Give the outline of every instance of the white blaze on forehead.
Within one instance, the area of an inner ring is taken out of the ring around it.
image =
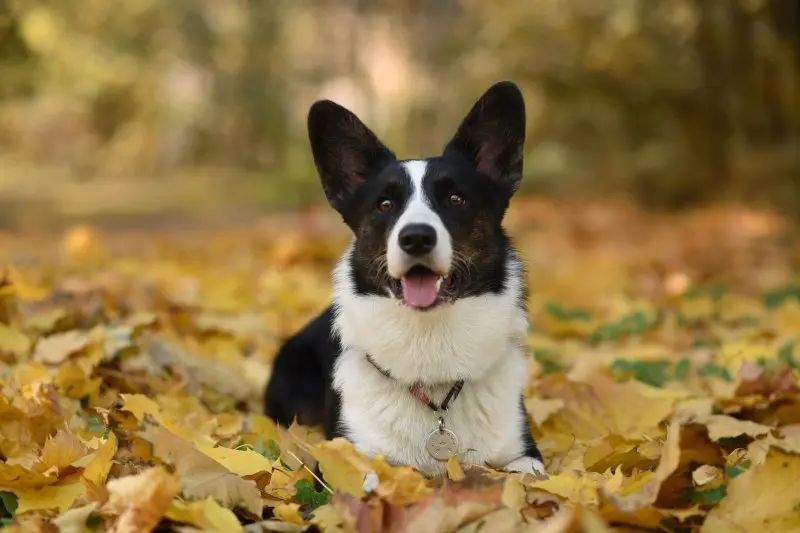
[[[387,263],[389,274],[398,279],[412,266],[419,263],[419,259],[424,260],[427,266],[441,273],[448,273],[451,267],[452,253],[452,245],[450,236],[438,214],[433,210],[430,200],[425,193],[424,184],[428,163],[423,160],[413,160],[400,163],[410,180],[410,195],[405,205],[405,209],[395,224],[393,229],[389,236],[387,246]],[[406,225],[419,223],[430,225],[436,230],[437,244],[427,258],[414,258],[405,253],[399,246],[399,233]]]

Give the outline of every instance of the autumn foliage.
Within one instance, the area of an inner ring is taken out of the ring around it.
[[[315,427],[280,428],[260,414],[263,390],[277,345],[328,303],[329,270],[348,239],[344,229],[326,210],[264,220],[242,227],[129,231],[74,227],[55,237],[0,236],[0,246],[9,257],[0,282],[0,519],[12,531],[410,532],[619,532],[800,532],[800,286],[797,238],[777,217],[730,207],[676,216],[647,215],[620,205],[566,205],[522,197],[509,214],[507,225],[527,260],[531,291],[530,380],[526,403],[550,478],[503,474],[450,459],[447,480],[427,480],[411,469],[359,454],[346,440],[324,441]],[[318,461],[326,478],[325,488],[316,490],[312,471]]]

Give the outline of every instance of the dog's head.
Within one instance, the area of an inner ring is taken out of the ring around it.
[[[355,287],[358,292],[395,298],[416,311],[454,302],[459,298],[502,290],[509,243],[500,225],[510,200],[521,182],[526,110],[520,90],[512,82],[500,82],[491,87],[473,106],[440,156],[416,160],[400,160],[350,111],[329,100],[318,101],[311,107],[308,118],[308,130],[313,155],[327,199],[356,235],[351,261]]]

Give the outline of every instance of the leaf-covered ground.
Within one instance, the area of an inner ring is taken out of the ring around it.
[[[9,265],[0,275],[0,518],[11,531],[237,531],[550,532],[691,532],[784,533],[800,531],[800,280],[795,269],[800,257],[796,235],[771,216],[730,208],[676,216],[646,215],[621,206],[571,205],[521,198],[506,223],[527,259],[531,290],[531,372],[526,404],[551,476],[547,479],[501,474],[450,460],[447,480],[427,481],[414,471],[361,456],[345,441],[323,442],[315,428],[280,429],[260,414],[262,393],[277,345],[328,303],[328,271],[348,238],[342,226],[326,209],[264,220],[246,227],[107,231],[77,227],[53,237],[0,236],[1,263]],[[319,460],[330,489],[316,492],[311,471]]]

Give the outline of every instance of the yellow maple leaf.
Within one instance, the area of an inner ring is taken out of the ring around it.
[[[206,445],[212,446],[216,443],[209,435],[195,427],[185,425],[178,422],[181,418],[179,413],[175,419],[169,414],[163,412],[161,405],[154,400],[142,394],[121,394],[124,403],[120,410],[131,412],[139,421],[144,420],[146,415],[151,417],[172,433],[188,441]],[[214,426],[209,426],[210,430]]]
[[[223,504],[231,506],[238,505],[255,515],[260,515],[263,507],[259,489],[253,481],[242,479],[213,459],[201,452],[191,443],[172,433],[163,426],[150,426],[139,435],[153,444],[155,455],[164,461],[173,465],[180,481],[181,490],[185,496],[192,498],[201,498],[212,497]]]
[[[783,335],[795,335],[800,334],[800,302],[794,299],[790,299],[770,313],[770,319],[773,329]]]
[[[33,489],[57,483],[58,479],[55,475],[44,475],[26,468],[18,464],[9,464],[6,462],[0,462],[0,487],[10,488],[11,490],[22,489]]]
[[[649,436],[655,437],[663,433],[658,424],[670,415],[675,404],[678,400],[686,397],[686,393],[679,391],[660,389],[633,380],[620,383],[605,375],[595,375],[588,383],[563,380],[559,381],[541,392],[551,398],[558,398],[564,402],[565,407],[551,416],[547,424],[561,422],[567,426],[567,432],[582,440],[590,440],[610,435],[617,435],[626,439],[639,439]]]
[[[446,464],[446,469],[449,480],[450,479],[457,482],[463,480],[466,476],[457,456],[453,454],[453,456],[449,458]]]
[[[527,506],[525,486],[517,475],[508,475],[504,481],[503,486],[503,491],[501,496],[501,500],[505,506],[515,512],[519,513]]]
[[[757,465],[733,479],[729,483],[726,496],[722,500],[709,514],[700,531],[702,533],[737,533],[743,531],[769,531],[769,533],[795,533],[800,530],[800,514],[797,508],[800,495],[797,489],[797,481],[800,477],[800,456],[787,454],[773,450],[763,464]]]
[[[88,465],[84,468],[83,477],[95,485],[100,485],[104,483],[113,465],[113,459],[117,451],[118,444],[116,436],[113,432],[109,432],[107,438],[98,445],[97,449]]]
[[[192,525],[204,530],[222,532],[239,533],[243,531],[241,524],[232,511],[223,507],[212,498],[206,498],[201,500],[189,501],[174,500],[165,516],[174,521]]]
[[[288,504],[281,504],[275,507],[273,510],[275,518],[284,522],[300,525],[306,524],[299,512],[300,506],[294,503],[290,503]]]
[[[20,358],[27,356],[33,343],[29,337],[23,332],[10,326],[0,323],[0,354],[5,353],[9,353]]]
[[[719,355],[719,360],[730,372],[734,374],[738,372],[740,366],[745,362],[756,362],[762,359],[770,359],[775,357],[777,352],[774,347],[766,343],[743,340],[726,343],[723,345]]]
[[[108,500],[102,507],[102,511],[115,516],[115,522],[110,531],[118,533],[131,533],[153,530],[165,515],[169,509],[173,500],[180,490],[180,486],[176,478],[161,467],[152,467],[138,474],[115,479],[107,483]]]
[[[245,449],[239,450],[222,447],[212,447],[198,444],[197,447],[201,452],[210,457],[232,472],[240,476],[249,476],[261,473],[267,473],[272,471],[272,462],[262,455],[252,450]]]
[[[366,476],[374,471],[368,459],[356,449],[352,443],[342,438],[338,438],[331,441],[324,441],[311,448],[311,453],[318,462],[323,475],[327,482],[333,487],[349,494],[357,498],[362,498],[365,494],[363,487]]]
[[[63,430],[59,430],[56,435],[47,439],[42,449],[42,453],[40,461],[36,466],[36,470],[40,472],[45,472],[51,468],[55,468],[59,471],[71,465],[76,461],[88,455],[90,451],[83,442],[70,432]]]
[[[371,465],[378,477],[379,483],[375,491],[381,498],[392,504],[401,506],[415,503],[431,493],[431,489],[427,480],[419,472],[408,466],[391,466],[382,457],[376,457],[371,460]]]
[[[591,476],[583,474],[576,475],[566,474],[555,474],[546,479],[533,481],[530,485],[530,487],[542,490],[562,497],[572,502],[594,505],[598,503],[598,489],[601,485],[598,481],[597,476]]]
[[[62,513],[71,507],[77,498],[85,494],[86,490],[85,486],[79,482],[73,482],[60,485],[56,485],[46,486],[39,489],[12,489],[18,499],[18,504],[17,513],[21,514],[33,511],[43,511],[55,509]]]

